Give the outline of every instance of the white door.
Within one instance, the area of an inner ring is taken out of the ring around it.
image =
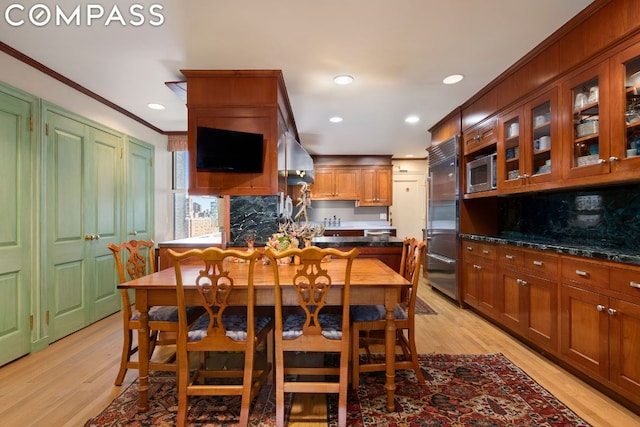
[[[422,241],[423,235],[423,229],[426,223],[426,188],[425,184],[426,176],[424,173],[407,174],[394,174],[393,179],[393,203],[390,209],[390,217],[391,225],[395,227],[397,236],[401,238],[408,237],[415,237]]]

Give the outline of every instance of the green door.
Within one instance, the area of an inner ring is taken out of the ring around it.
[[[154,238],[154,171],[153,166],[154,146],[129,137],[128,150],[127,181],[126,185],[127,197],[127,239],[146,240]]]
[[[45,276],[48,300],[49,340],[55,341],[119,309],[118,293],[115,288],[115,269],[111,255],[107,248],[109,242],[119,243],[121,216],[121,137],[89,126],[69,115],[48,108],[45,112],[46,140],[46,206],[44,210],[46,242],[45,259]]]
[[[31,159],[32,138],[29,124],[31,117],[32,105],[30,100],[0,91],[0,175],[0,262],[0,366],[30,352],[30,295],[32,272],[34,266],[31,245],[31,226],[33,189]]]

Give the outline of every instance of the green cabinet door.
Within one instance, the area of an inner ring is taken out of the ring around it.
[[[46,243],[44,254],[46,291],[50,341],[55,341],[119,309],[118,294],[115,287],[115,269],[112,257],[107,247],[108,242],[119,243],[121,231],[121,156],[122,146],[121,137],[93,127],[77,119],[73,115],[60,112],[53,108],[45,108],[44,118],[47,131],[45,148],[46,166],[46,205],[44,210]]]
[[[0,366],[30,352],[30,296],[32,271],[35,266],[32,260],[31,240],[33,183],[32,178],[31,153],[33,142],[29,124],[34,101],[10,92],[0,91],[0,183]]]

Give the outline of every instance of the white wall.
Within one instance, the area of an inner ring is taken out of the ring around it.
[[[167,137],[154,131],[124,115],[48,76],[5,53],[0,51],[0,81],[54,104],[113,129],[151,144],[155,145],[155,159],[154,163],[155,175],[155,241],[172,240],[171,161],[171,154],[167,150]]]

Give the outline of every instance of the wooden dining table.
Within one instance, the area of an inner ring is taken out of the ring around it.
[[[409,281],[378,259],[374,258],[356,258],[352,267],[351,278],[350,305],[384,304],[386,309],[385,346],[387,409],[394,412],[395,378],[395,353],[396,331],[394,310],[398,302],[401,289],[410,286]],[[171,306],[177,304],[175,270],[170,268],[118,285],[118,289],[129,289],[134,291],[136,308],[140,313],[140,326],[138,336],[149,336],[148,313],[150,306]],[[275,306],[274,280],[272,267],[258,260],[254,274],[254,284],[257,306]],[[139,391],[138,410],[145,413],[148,409],[149,371],[149,340],[138,340],[139,374],[138,393]],[[297,305],[297,295],[292,285],[297,265],[279,265],[281,283],[285,286],[283,290],[284,305]],[[186,305],[199,303],[195,286],[189,284],[194,283],[199,271],[199,266],[194,264],[182,265],[182,271],[185,287]],[[335,259],[322,264],[332,278],[333,286],[339,286],[344,283],[345,260]],[[247,285],[236,280],[229,304],[246,305],[246,293],[236,292]],[[232,276],[242,277],[242,274],[232,274],[236,269],[247,269],[247,263],[229,263],[229,269]],[[343,301],[327,299],[328,305],[340,305]]]

